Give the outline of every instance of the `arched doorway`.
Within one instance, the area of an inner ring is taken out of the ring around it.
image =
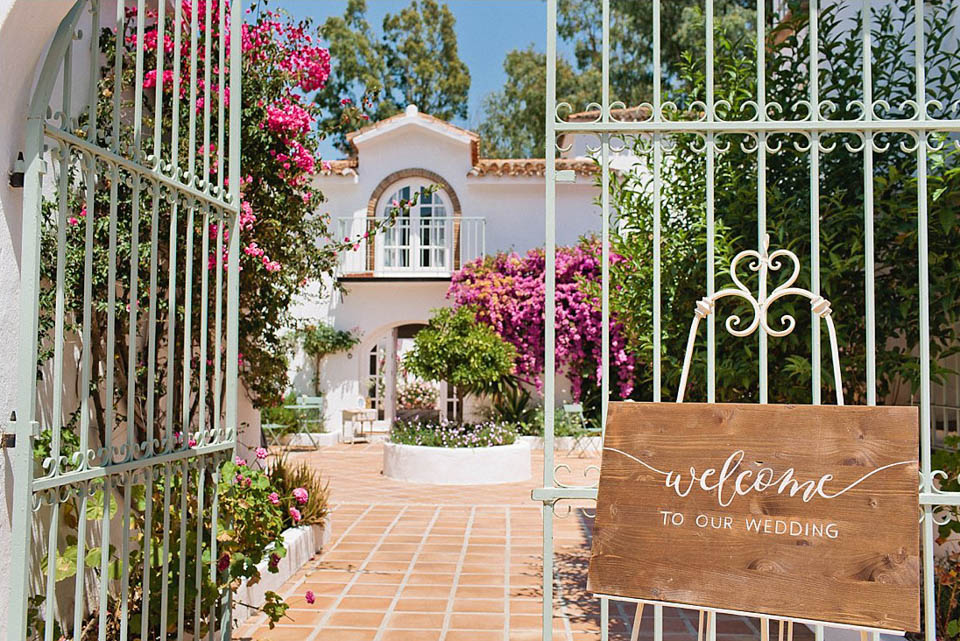
[[[403,366],[403,358],[413,347],[416,334],[425,327],[426,323],[407,323],[389,329],[365,349],[362,367],[362,390],[367,406],[378,410],[378,418],[386,429],[396,420],[410,415],[410,410],[430,410],[434,412],[421,412],[417,415],[442,417],[451,420],[455,418],[463,401],[461,393],[453,386],[445,382],[424,381],[407,372]]]

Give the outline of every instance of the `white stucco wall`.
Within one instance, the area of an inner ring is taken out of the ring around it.
[[[502,251],[525,252],[545,244],[545,184],[542,176],[468,176],[473,166],[469,136],[409,113],[407,117],[384,132],[368,132],[355,138],[359,162],[355,174],[317,177],[316,184],[327,198],[322,211],[334,217],[366,218],[369,200],[382,180],[398,171],[421,168],[442,177],[459,199],[463,217],[482,217],[485,221],[485,248],[487,255]],[[357,407],[367,373],[367,354],[395,326],[428,321],[432,309],[450,304],[445,296],[450,281],[397,282],[373,279],[366,282],[346,282],[347,294],[324,300],[317,293],[330,290],[330,283],[310,285],[293,315],[303,320],[329,322],[339,329],[356,331],[362,342],[348,354],[333,355],[324,360],[320,374],[320,392],[327,397],[326,428],[335,431],[341,428],[341,409]],[[600,208],[593,203],[599,192],[592,177],[578,176],[575,184],[558,184],[557,191],[556,241],[561,245],[575,244],[580,236],[601,230]],[[295,355],[290,374],[294,389],[301,393],[314,393],[314,366],[302,353]],[[481,408],[468,399],[464,415],[476,417]],[[569,398],[568,385],[561,385],[560,398]],[[381,198],[390,198],[393,189],[387,188]],[[381,202],[375,213],[381,216],[384,206]],[[358,233],[364,227],[358,224],[352,228]]]
[[[41,5],[34,0],[0,0],[0,126],[0,249],[0,361],[9,365],[16,363],[19,340],[19,307],[20,251],[22,220],[22,190],[11,188],[8,183],[8,173],[24,143],[23,136],[26,113],[37,69],[42,62],[44,51],[62,18],[73,4],[73,0],[46,0]],[[0,451],[0,492],[4,496],[0,506],[0,550],[9,552],[13,490],[12,451]],[[14,366],[0,367],[0,426],[9,430],[9,418],[14,408],[17,370]],[[5,638],[9,604],[8,583],[12,554],[0,554],[0,638]]]

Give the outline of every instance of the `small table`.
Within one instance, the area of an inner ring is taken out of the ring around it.
[[[360,408],[356,409],[346,409],[342,410],[342,436],[343,442],[353,444],[357,435],[355,430],[355,426],[359,425],[359,436],[363,438],[365,424],[369,424],[369,433],[373,433],[373,423],[378,419],[378,413],[377,409]],[[348,432],[346,427],[350,424],[349,441],[347,436]]]

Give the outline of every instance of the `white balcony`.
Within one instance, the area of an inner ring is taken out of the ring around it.
[[[339,240],[349,238],[358,242],[355,249],[341,254],[339,272],[341,276],[392,277],[420,278],[435,277],[448,277],[463,265],[485,254],[485,219],[481,217],[434,217],[433,216],[399,216],[390,224],[385,218],[363,217],[342,217],[336,219]],[[386,223],[386,228],[374,232]]]

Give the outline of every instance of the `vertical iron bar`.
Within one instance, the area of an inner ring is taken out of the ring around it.
[[[874,137],[872,132],[864,132],[864,185],[865,279],[865,332],[867,405],[875,405],[877,400],[876,367],[875,267],[874,210],[873,150]],[[872,86],[871,0],[864,0],[861,11],[862,21],[862,57],[864,120],[868,122],[874,118]]]
[[[157,452],[154,444],[155,438],[156,365],[157,357],[157,291],[158,269],[159,211],[161,196],[161,187],[159,181],[154,181],[153,188],[151,223],[149,291],[148,304],[149,308],[148,325],[146,399],[146,441],[144,449],[145,456],[154,456]]]
[[[203,515],[205,480],[206,456],[195,459],[197,474],[197,496],[194,571],[195,577],[194,621],[193,638],[198,641],[203,638],[200,634],[202,612],[201,601],[203,582],[203,530],[204,520]]]
[[[133,460],[136,456],[137,445],[134,440],[135,424],[137,364],[137,331],[139,256],[139,216],[141,192],[141,175],[135,171],[131,176],[133,183],[131,210],[130,261],[129,274],[130,278],[128,312],[128,345],[126,429],[126,450],[125,460]]]
[[[87,510],[89,494],[89,480],[78,484],[81,492],[80,499],[80,505],[77,517],[78,521],[77,528],[77,552],[73,607],[73,641],[81,641],[81,635],[83,631],[83,618],[85,606],[85,584],[84,580],[85,570],[87,518]],[[56,560],[56,546],[52,560]],[[51,559],[47,558],[50,564]]]
[[[140,637],[141,641],[149,639],[150,627],[151,576],[152,558],[153,496],[153,486],[155,466],[149,465],[143,469],[144,479],[144,521],[143,525],[142,564],[143,574],[142,578],[141,625]]]
[[[707,264],[707,295],[712,296],[715,291],[715,234],[715,194],[714,183],[715,179],[716,141],[714,133],[710,131],[706,138],[706,213],[707,235],[706,242]],[[706,117],[708,122],[714,122],[715,115],[714,60],[714,9],[713,0],[706,0],[705,14],[706,22]],[[716,402],[716,339],[715,314],[710,314],[707,318],[707,402]]]
[[[197,73],[198,37],[199,25],[197,13],[197,0],[190,0],[190,74],[189,103],[187,107],[188,117],[188,165],[186,181],[190,186],[196,186],[197,177],[196,172],[196,123],[197,83]]]
[[[120,641],[126,641],[129,633],[129,590],[130,558],[131,510],[132,488],[135,482],[134,477],[135,472],[127,471],[122,474],[121,478],[125,479],[119,484],[123,487],[123,507],[120,533],[122,537],[120,557],[121,571],[120,616]]]
[[[758,251],[765,252],[766,224],[766,132],[757,132],[757,167]],[[765,2],[757,2],[756,36],[757,68],[757,119],[762,122],[766,120],[765,79]],[[761,331],[759,335],[759,399],[761,403],[768,403],[768,389],[767,334]],[[766,282],[760,284],[759,296],[761,301],[766,299]]]
[[[171,177],[182,179],[180,163],[179,139],[181,114],[180,109],[181,55],[183,22],[182,13],[182,2],[174,0],[173,37],[174,42],[173,65],[172,106],[171,147],[170,151],[171,163]]]
[[[813,131],[811,135],[810,152],[810,227],[811,247],[810,251],[811,269],[811,290],[814,295],[820,296],[820,213],[819,208],[820,186],[820,134]],[[819,47],[818,42],[818,0],[809,0],[809,71],[811,118],[814,123],[819,120],[819,89],[818,66]],[[811,380],[812,404],[817,405],[821,404],[821,320],[819,315],[811,310]]]
[[[167,462],[163,467],[164,484],[163,507],[163,534],[161,556],[161,575],[164,579],[161,584],[160,607],[160,629],[166,631],[169,623],[168,603],[169,595],[169,555],[171,508],[171,465]]]
[[[927,177],[927,136],[925,130],[917,130],[917,142],[918,253],[919,305],[920,412],[921,464],[923,492],[931,492],[933,488],[931,462],[931,415],[930,411],[931,395],[929,297],[928,232]],[[925,504],[923,526],[924,625],[926,641],[936,641],[936,602],[934,590],[934,527],[932,506]],[[923,0],[915,0],[914,5],[917,121],[926,121],[925,54],[924,23],[925,16]]]
[[[137,0],[135,56],[134,105],[133,129],[134,133],[134,142],[133,157],[136,162],[143,162],[143,141],[142,137],[143,119],[143,92],[144,58],[145,53],[143,49],[145,22],[145,0]],[[157,44],[162,48],[162,42]]]
[[[188,511],[189,463],[189,459],[183,459],[180,466],[181,490],[181,503],[179,517],[179,552],[177,612],[177,641],[183,641],[185,628],[186,575],[186,546],[187,540],[186,531]]]
[[[45,613],[44,618],[45,622],[54,622],[56,615],[56,580],[58,535],[60,515],[59,493],[57,488],[47,491],[52,493],[55,499],[51,512],[51,518],[48,531],[47,550],[47,568],[45,602]],[[44,625],[44,641],[53,641],[54,625]]]
[[[181,447],[185,448],[189,446],[191,418],[190,414],[191,390],[191,360],[193,356],[192,329],[193,277],[193,263],[195,227],[194,222],[194,214],[197,202],[193,200],[187,203],[187,215],[185,225],[185,257],[184,280],[184,318],[182,399],[182,408]]]
[[[107,294],[106,390],[107,398],[105,405],[104,448],[103,464],[113,463],[113,432],[116,420],[115,415],[116,331],[116,287],[107,287]],[[117,233],[120,169],[118,164],[112,164],[111,168],[108,243],[108,283],[117,283]]]
[[[203,52],[204,73],[203,80],[203,171],[201,182],[197,185],[207,194],[211,194],[210,183],[210,154],[211,122],[211,93],[210,89],[212,57],[212,42],[211,21],[213,0],[208,0],[204,5],[204,26],[205,34]]]
[[[605,434],[607,413],[610,396],[610,245],[610,188],[609,179],[610,135],[603,132],[600,136],[601,148],[601,207],[602,211],[601,230],[602,255],[601,296],[601,434]],[[602,104],[601,115],[603,122],[610,122],[609,50],[610,46],[610,0],[602,0]]]
[[[556,287],[555,260],[556,244],[555,231],[556,145],[555,130],[556,108],[556,40],[557,0],[547,0],[547,44],[546,48],[547,70],[546,80],[545,193],[545,291],[544,312],[545,316],[544,393],[544,456],[543,479],[544,487],[553,487],[555,398],[555,351],[556,347],[555,326],[555,299]],[[553,506],[545,502],[542,507],[543,527],[542,627],[543,641],[552,641],[553,561]]]
[[[114,83],[112,99],[113,103],[112,122],[112,142],[111,149],[116,153],[120,153],[121,127],[121,98],[123,91],[123,65],[125,22],[125,0],[117,0],[115,19],[115,36]]]
[[[151,165],[158,171],[163,172],[162,151],[163,98],[164,80],[163,72],[164,68],[166,7],[164,0],[157,0],[156,37],[156,57],[155,70],[156,78],[154,102],[154,146],[153,157]]]
[[[103,479],[103,513],[101,517],[100,581],[99,592],[98,633],[98,641],[105,641],[107,632],[108,598],[109,600],[108,589],[110,581],[110,535],[112,516],[110,509],[112,497],[113,476],[109,475]],[[109,444],[106,449],[109,453]]]
[[[206,413],[208,391],[207,386],[207,368],[208,314],[210,305],[209,292],[210,251],[209,246],[210,210],[209,203],[204,203],[203,210],[201,244],[201,290],[199,302],[199,345],[198,392],[199,400],[197,404],[197,441],[200,446],[205,443],[208,435]]]
[[[662,332],[661,321],[661,191],[662,147],[661,133],[653,133],[654,172],[653,181],[654,200],[653,219],[653,299],[652,303],[653,325],[653,352],[652,356],[653,370],[653,402],[661,401],[661,351]],[[660,0],[653,1],[653,116],[655,122],[661,122],[661,78],[662,74],[660,52]]]

